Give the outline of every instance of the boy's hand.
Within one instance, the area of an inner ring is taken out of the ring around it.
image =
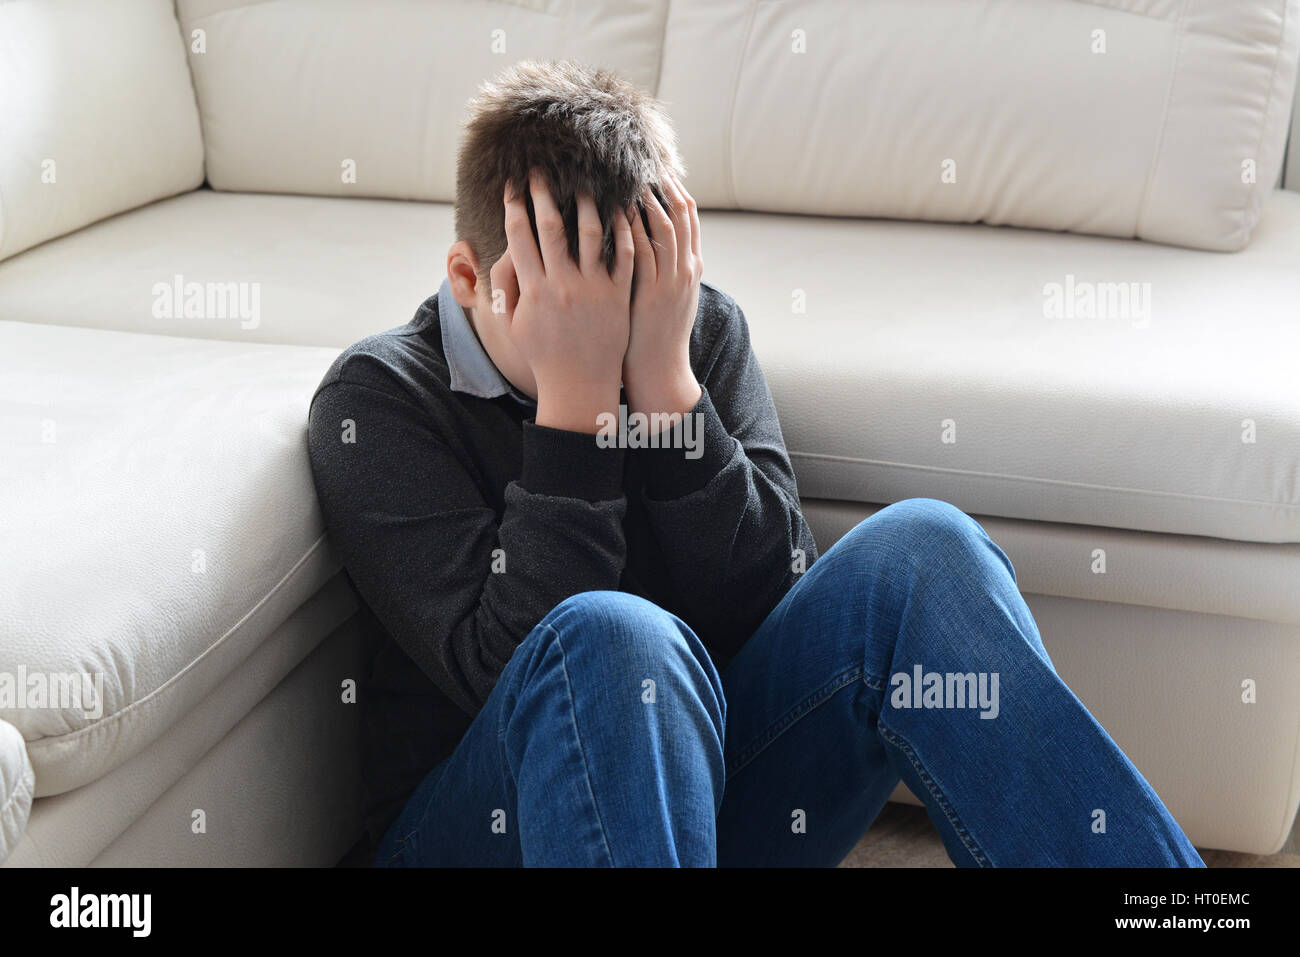
[[[492,287],[506,290],[506,298],[513,301],[516,281],[518,293],[506,332],[533,372],[538,394],[537,424],[553,428],[595,433],[599,414],[618,411],[621,366],[629,341],[629,315],[634,249],[630,224],[625,216],[615,214],[612,225],[616,255],[612,274],[607,270],[602,256],[603,230],[592,196],[578,197],[579,264],[570,257],[563,221],[546,181],[535,171],[529,181],[539,240],[534,242],[524,198],[507,187],[505,202],[506,252],[491,270]]]
[[[631,216],[636,255],[632,294],[630,339],[622,373],[630,412],[687,413],[700,401],[701,389],[690,366],[689,345],[697,309],[702,268],[699,219],[695,202],[675,176],[668,174],[663,181],[663,189],[674,210],[671,217],[648,188],[642,198],[650,228],[649,235],[638,212]]]

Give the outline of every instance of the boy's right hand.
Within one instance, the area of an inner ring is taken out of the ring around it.
[[[584,194],[578,198],[579,264],[570,257],[562,216],[543,177],[535,171],[529,179],[539,241],[534,241],[523,196],[506,187],[505,210],[506,252],[490,270],[493,289],[503,289],[515,308],[507,318],[507,334],[532,371],[537,389],[537,425],[595,434],[599,414],[618,411],[622,364],[629,342],[629,317],[634,248],[630,223],[621,211],[613,216],[615,259],[612,274],[606,267],[602,256],[603,230],[593,198]]]

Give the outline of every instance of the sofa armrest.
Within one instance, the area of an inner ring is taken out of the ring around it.
[[[33,767],[27,754],[23,737],[13,725],[0,719],[0,864],[4,863],[24,832],[30,812],[35,788]]]

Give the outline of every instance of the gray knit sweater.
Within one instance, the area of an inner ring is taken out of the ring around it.
[[[408,325],[366,338],[340,354],[312,399],[309,447],[314,478],[330,536],[374,625],[372,655],[360,696],[365,732],[363,762],[370,841],[376,841],[422,777],[449,753],[483,705],[516,646],[564,598],[589,590],[622,590],[650,599],[691,625],[721,669],[793,585],[795,549],[814,562],[815,545],[800,512],[796,484],[768,387],[750,347],[746,320],[732,299],[705,282],[690,345],[691,363],[704,392],[695,410],[704,440],[701,449],[604,447],[591,435],[537,426],[528,407],[509,396],[481,398],[454,391],[439,325],[438,297],[429,297]]]

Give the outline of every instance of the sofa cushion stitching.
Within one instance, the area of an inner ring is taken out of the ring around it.
[[[789,451],[792,461],[797,458],[846,464],[889,467],[907,470],[1046,485],[1075,489],[1086,489],[1163,498],[1247,506],[1255,508],[1280,509],[1287,511],[1300,510],[1300,503],[1283,503],[1188,493],[1126,487],[974,470],[940,467],[808,452]]]

